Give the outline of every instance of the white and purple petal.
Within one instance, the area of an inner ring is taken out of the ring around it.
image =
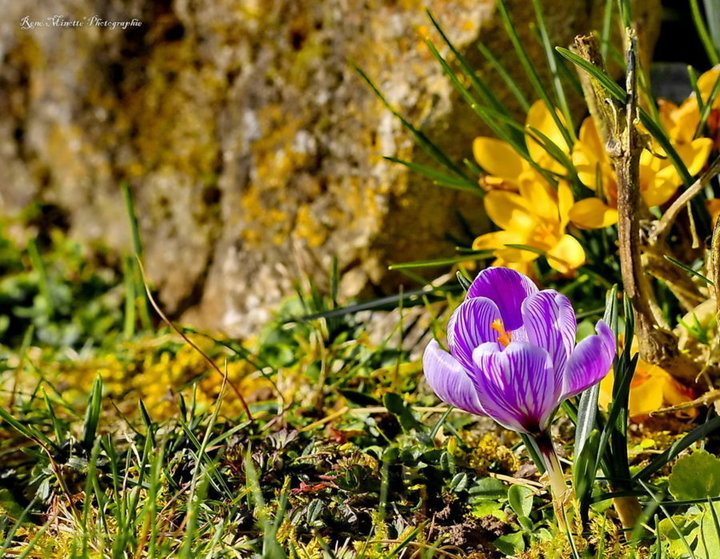
[[[522,314],[528,343],[541,347],[547,350],[551,357],[556,373],[561,376],[564,374],[566,364],[575,346],[577,320],[572,305],[567,297],[554,290],[543,290],[528,297],[522,304]]]
[[[501,314],[505,329],[511,331],[521,327],[523,322],[521,311],[522,302],[529,296],[538,292],[537,287],[528,277],[516,271],[507,268],[497,267],[492,267],[484,270],[474,280],[467,293],[467,298],[485,297],[493,301],[497,306]]]
[[[570,357],[567,364],[564,376],[563,400],[578,394],[601,380],[609,371],[616,353],[616,344],[615,335],[605,322],[601,320],[596,325],[597,335],[593,335],[586,338],[579,343]]]
[[[465,300],[454,312],[448,323],[447,330],[447,336],[448,346],[452,355],[468,370],[472,370],[474,366],[472,355],[475,348],[484,343],[498,340],[498,332],[491,328],[492,323],[501,317],[500,312],[493,301],[484,297],[479,297]]]
[[[432,340],[426,348],[423,357],[423,366],[426,380],[437,396],[445,402],[465,411],[479,415],[484,415],[484,411],[481,405],[474,385],[463,366],[451,355],[441,349],[436,341]]]
[[[505,427],[522,432],[537,433],[546,429],[550,416],[560,402],[562,384],[554,370],[549,353],[543,348],[520,342],[512,342],[503,350],[496,349],[497,344],[484,344],[476,349],[473,355],[477,368],[469,374],[475,385],[480,403],[487,414]]]

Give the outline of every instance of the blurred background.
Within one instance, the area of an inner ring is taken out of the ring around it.
[[[480,198],[437,187],[382,156],[390,156],[422,164],[427,160],[406,129],[357,74],[352,63],[363,69],[395,108],[458,160],[471,156],[472,138],[487,133],[453,89],[421,39],[431,31],[425,9],[430,9],[456,45],[496,85],[499,98],[519,110],[476,47],[482,41],[527,87],[492,0],[182,0],[72,1],[2,0],[0,31],[0,214],[6,257],[0,259],[0,276],[16,272],[19,265],[8,254],[10,244],[40,254],[60,237],[80,242],[83,251],[59,252],[58,260],[77,259],[73,272],[82,282],[85,264],[106,270],[95,283],[119,281],[132,249],[132,231],[121,184],[133,195],[147,273],[164,308],[174,317],[240,337],[252,333],[291,290],[294,279],[311,276],[320,286],[330,275],[332,258],[338,258],[341,297],[363,299],[393,292],[408,278],[387,271],[387,264],[446,256],[487,228]],[[684,1],[638,0],[635,8],[642,25],[644,47],[649,54],[663,26],[657,59],[688,61],[703,71],[707,67]],[[574,35],[600,26],[604,0],[543,1],[553,43],[567,46]],[[532,4],[526,0],[507,1],[521,38],[541,69],[543,55],[533,27]],[[0,301],[17,300],[19,286],[6,287]],[[66,304],[77,306],[79,299],[70,293]]]

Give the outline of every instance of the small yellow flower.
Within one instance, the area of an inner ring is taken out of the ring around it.
[[[570,211],[570,220],[579,227],[589,229],[606,227],[617,222],[617,199],[618,189],[616,177],[609,158],[603,145],[593,119],[589,117],[584,122],[581,128],[578,142],[574,146],[572,158],[581,182],[586,186],[597,193],[597,197],[588,198],[577,202]],[[682,183],[682,179],[670,160],[659,145],[653,145],[653,152],[646,150],[641,153],[639,165],[640,190],[644,201],[650,207],[662,205],[670,199]],[[664,119],[669,127],[671,141],[692,176],[697,174],[705,164],[710,153],[712,142],[709,138],[699,138],[686,142],[685,127],[692,128],[693,112],[686,107],[674,108],[666,104]]]
[[[720,95],[717,95],[713,101],[712,108],[706,123],[709,134],[713,141],[713,146],[716,151],[720,148]],[[697,85],[701,97],[704,103],[707,103],[710,95],[718,79],[720,79],[720,69],[714,68],[704,73],[698,78]],[[690,99],[695,100],[691,97]]]
[[[707,102],[717,80],[720,79],[720,69],[714,68],[703,73],[697,80],[697,87],[700,93],[703,102]],[[713,109],[720,108],[720,95],[715,97],[713,104]]]
[[[706,207],[710,215],[712,224],[714,226],[720,216],[720,199],[714,198],[713,199],[709,199],[705,201]]]
[[[488,190],[498,189],[503,190],[519,191],[521,183],[535,180],[537,172],[529,162],[515,151],[511,145],[499,139],[488,137],[477,137],[473,144],[473,153],[477,162],[488,174],[481,179],[481,185]],[[544,102],[536,101],[529,110],[526,119],[526,128],[532,128],[536,129],[553,141],[563,152],[569,154],[569,149],[561,132]],[[561,164],[551,157],[541,145],[528,133],[525,138],[530,158],[541,167],[550,171],[559,173],[564,170]],[[564,122],[561,115],[560,120]]]
[[[693,400],[693,394],[692,390],[684,386],[666,371],[639,359],[630,387],[629,404],[629,417],[634,421],[638,422],[647,418],[651,412],[659,410],[666,407],[679,405]],[[612,398],[612,390],[614,379],[612,370],[600,383],[599,404],[606,409]],[[691,408],[677,413],[685,417],[696,417],[697,409]]]
[[[658,99],[658,105],[660,120],[672,143],[676,145],[688,144],[692,143],[695,131],[700,121],[700,112],[695,97],[690,97],[679,106],[667,100],[663,99]]]
[[[568,222],[569,210],[573,203],[573,195],[567,182],[561,181],[556,191],[539,175],[535,174],[532,179],[521,182],[519,186],[519,193],[497,190],[489,192],[484,199],[487,216],[503,230],[482,235],[475,240],[473,248],[477,250],[493,250],[496,258],[494,265],[510,267],[526,274],[532,262],[539,257],[538,253],[520,248],[510,247],[506,245],[524,245],[543,251],[550,266],[561,273],[567,273],[583,265],[585,261],[585,253],[579,242],[573,237],[565,232]]]
[[[652,412],[666,407],[679,405],[693,400],[695,395],[691,389],[683,385],[669,373],[663,369],[639,359],[630,385],[629,404],[629,417],[636,422],[646,419]],[[612,399],[612,392],[614,380],[613,370],[600,383],[599,405],[606,409]],[[696,409],[692,408],[678,413],[681,417],[694,417],[698,414]],[[630,350],[635,354],[638,350],[638,342],[635,337]],[[621,348],[624,342],[621,335],[619,342]]]

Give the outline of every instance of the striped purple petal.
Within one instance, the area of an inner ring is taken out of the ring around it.
[[[478,415],[484,415],[484,411],[479,401],[476,389],[462,365],[448,353],[439,348],[438,342],[434,340],[426,347],[423,357],[423,366],[426,380],[437,396],[445,402],[463,410]]]
[[[475,366],[472,357],[474,349],[483,343],[496,341],[499,333],[491,328],[494,321],[501,318],[500,312],[494,302],[484,297],[479,297],[472,299],[468,299],[457,308],[449,320],[447,328],[447,336],[448,346],[452,355],[468,370],[472,370]]]
[[[475,385],[481,405],[488,415],[507,428],[526,433],[538,433],[546,429],[550,416],[559,403],[562,385],[554,371],[549,353],[543,348],[520,342],[512,342],[503,350],[497,349],[497,344],[484,344],[476,349],[473,356],[477,367],[470,375]]]
[[[537,287],[528,277],[516,271],[507,268],[497,267],[493,267],[483,270],[474,280],[467,293],[467,298],[485,297],[493,301],[498,307],[506,330],[514,330],[522,326],[523,322],[521,311],[522,302],[529,296],[538,292]]]
[[[616,343],[614,334],[605,322],[601,320],[596,325],[597,335],[588,336],[578,344],[568,361],[564,377],[563,400],[578,394],[601,380],[608,373],[613,361],[616,351]]]
[[[528,342],[532,344],[546,349],[551,357],[556,374],[563,375],[567,361],[572,353],[575,346],[576,332],[576,317],[570,301],[563,295],[554,290],[544,290],[530,296],[522,303],[522,314]]]

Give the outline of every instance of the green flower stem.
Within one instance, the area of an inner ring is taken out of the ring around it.
[[[631,530],[635,528],[639,520],[642,513],[642,507],[637,497],[617,497],[612,499],[613,506],[619,518],[622,525],[625,530]]]
[[[565,505],[568,495],[568,488],[565,481],[563,471],[549,434],[546,432],[539,435],[535,438],[537,445],[542,457],[550,484],[554,509],[561,529],[565,531],[566,525],[566,520]]]

